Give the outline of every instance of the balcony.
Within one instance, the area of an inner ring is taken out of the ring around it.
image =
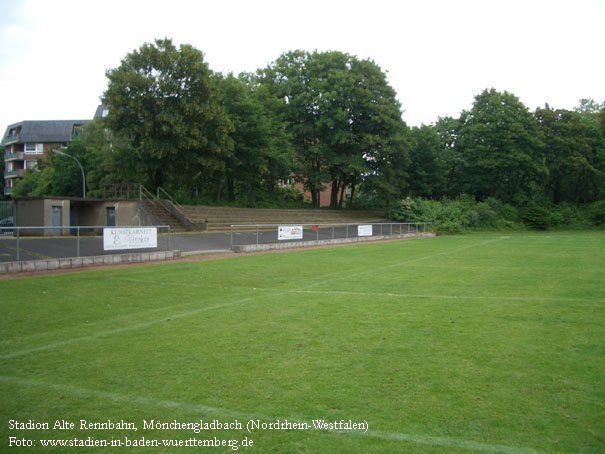
[[[24,160],[24,153],[22,152],[17,152],[15,153],[9,153],[4,155],[4,160],[5,162],[17,160]]]
[[[5,171],[4,173],[4,177],[5,179],[12,178],[23,178],[25,174],[25,170],[23,169],[17,169],[15,170],[9,171]]]
[[[14,143],[19,142],[20,136],[17,134],[13,135],[11,135],[4,138],[1,143],[3,144],[1,145],[6,145]]]
[[[11,195],[13,191],[13,188],[9,188],[5,187],[4,190],[4,195]]]

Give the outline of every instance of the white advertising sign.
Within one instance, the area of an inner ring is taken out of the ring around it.
[[[279,226],[278,231],[278,240],[303,239],[303,226]]]
[[[372,236],[372,225],[358,225],[358,236]]]
[[[134,249],[147,248],[157,248],[157,228],[153,227],[127,228],[112,228],[103,228],[103,246],[105,251],[112,250]]]

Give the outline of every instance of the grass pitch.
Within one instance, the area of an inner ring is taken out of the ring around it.
[[[0,281],[0,452],[99,452],[140,453],[197,452],[194,443],[232,444],[204,449],[211,452],[253,452],[434,453],[499,452],[515,454],[541,452],[558,453],[605,452],[605,236],[601,233],[477,235],[372,244],[191,263],[173,264]],[[200,423],[232,425],[232,429],[177,428],[169,423]],[[341,422],[361,424],[361,429],[341,430]],[[111,446],[84,447],[78,441]],[[314,427],[320,419],[333,426]],[[169,425],[148,427],[151,420]],[[261,426],[247,431],[250,420]],[[65,447],[43,447],[54,442]]]

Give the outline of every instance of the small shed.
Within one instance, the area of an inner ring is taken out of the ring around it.
[[[33,235],[56,236],[73,234],[75,225],[80,227],[89,226],[99,227],[108,226],[129,226],[152,225],[153,220],[146,211],[142,209],[138,200],[113,200],[67,197],[46,196],[42,197],[19,197],[14,199],[16,215],[15,226],[20,227],[38,227],[30,229],[21,229],[20,235]],[[93,234],[95,229],[83,229],[81,234]]]

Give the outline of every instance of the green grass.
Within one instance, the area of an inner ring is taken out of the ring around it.
[[[34,440],[36,448],[14,448],[9,452],[98,452],[141,453],[196,452],[196,448],[40,448],[40,439],[184,439],[252,439],[255,446],[239,449],[246,452],[440,453],[489,452],[521,453],[540,452],[558,453],[605,452],[605,233],[470,235],[251,256],[205,262],[173,264],[0,281],[1,316],[0,329],[0,451],[7,453],[9,436]],[[368,421],[368,433],[314,430],[263,430],[248,434],[245,427],[250,419],[304,421],[315,419]],[[243,430],[143,430],[143,420],[165,421],[240,421]],[[77,423],[74,430],[10,430],[10,420],[54,423],[57,418]],[[96,422],[125,420],[136,424],[138,432],[118,430],[79,430],[80,419]],[[213,448],[211,452],[234,452],[229,448]]]

